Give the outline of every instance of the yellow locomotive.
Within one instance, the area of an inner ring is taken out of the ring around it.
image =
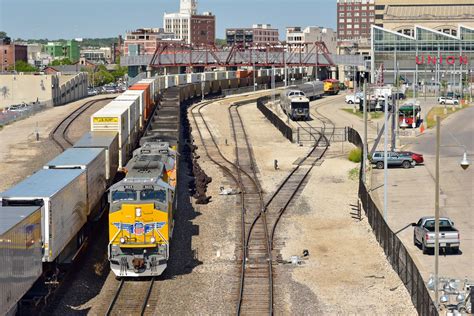
[[[324,85],[324,90],[325,94],[331,95],[335,95],[339,93],[339,81],[335,79],[327,79],[323,81]]]
[[[115,184],[110,188],[109,197],[110,208],[109,213],[109,238],[108,253],[111,269],[117,277],[130,277],[153,276],[159,275],[166,269],[169,256],[169,244],[173,229],[173,212],[176,208],[176,177],[177,155],[175,150],[169,146],[169,142],[147,142],[141,147],[134,151],[133,156],[126,166],[126,177],[121,181]]]

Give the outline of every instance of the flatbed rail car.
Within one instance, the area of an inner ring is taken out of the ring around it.
[[[327,79],[323,81],[324,83],[324,90],[325,94],[331,95],[335,95],[339,93],[340,88],[339,85],[339,81],[335,79]]]

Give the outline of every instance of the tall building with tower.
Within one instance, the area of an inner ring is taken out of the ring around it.
[[[188,44],[199,46],[200,45],[210,45],[215,43],[215,16],[210,12],[205,12],[202,14],[198,14],[197,7],[197,0],[180,0],[180,9],[178,13],[164,13],[164,31],[170,33],[174,33],[176,38],[177,38]]]

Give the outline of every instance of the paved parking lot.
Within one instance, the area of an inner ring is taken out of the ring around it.
[[[441,189],[440,208],[440,214],[451,218],[460,231],[461,237],[461,254],[449,254],[440,256],[440,276],[474,280],[474,218],[473,207],[474,185],[474,170],[472,166],[467,170],[462,170],[459,165],[463,152],[463,148],[442,148],[440,164],[440,185]],[[409,143],[403,148],[424,154],[425,164],[411,169],[389,168],[388,222],[394,231],[403,228],[407,223],[415,222],[422,216],[434,216],[435,192],[435,130],[429,130],[422,136],[405,140]],[[474,108],[469,108],[451,116],[442,123],[442,145],[462,144],[466,146],[472,163],[474,148]],[[420,270],[426,279],[430,273],[434,273],[434,255],[423,255],[420,249],[413,245],[413,229],[411,227],[398,234],[418,264]],[[383,209],[383,170],[374,170],[372,187],[374,196],[381,210]]]

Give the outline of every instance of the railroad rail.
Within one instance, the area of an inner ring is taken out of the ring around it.
[[[264,211],[263,193],[258,179],[256,162],[253,153],[242,119],[238,110],[238,105],[231,105],[228,109],[235,145],[236,161],[238,168],[239,180],[243,188],[241,196],[241,207],[243,222],[242,231],[247,233],[243,240],[244,260],[242,264],[239,297],[237,308],[238,315],[245,314],[273,314],[273,281],[272,260],[267,219]],[[253,175],[249,178],[240,177],[243,172]]]
[[[148,309],[152,314],[157,303],[156,301],[150,304],[150,298],[154,285],[155,279],[153,276],[148,282],[148,287],[143,286],[144,281],[127,280],[123,278],[120,281],[114,296],[105,314],[106,316],[115,315],[136,315],[138,310],[140,312],[139,316],[143,316]]]
[[[67,135],[69,128],[74,121],[78,118],[88,109],[98,102],[103,101],[114,99],[111,97],[107,97],[105,98],[97,99],[88,101],[64,118],[50,133],[49,138],[63,151],[68,148],[73,146],[73,141],[71,141]]]

